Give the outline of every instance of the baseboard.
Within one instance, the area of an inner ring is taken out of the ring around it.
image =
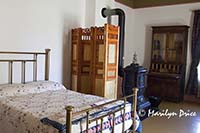
[[[184,97],[184,101],[188,102],[199,103],[200,105],[200,98],[198,98],[194,95],[186,95],[185,93]]]

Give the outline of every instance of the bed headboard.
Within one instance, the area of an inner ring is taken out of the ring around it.
[[[11,85],[13,82],[13,63],[18,62],[22,63],[21,64],[21,83],[25,83],[26,81],[26,75],[25,70],[27,61],[28,62],[33,62],[33,81],[37,81],[37,66],[38,56],[41,55],[45,56],[45,75],[44,79],[47,80],[49,80],[49,71],[50,55],[50,49],[45,49],[45,52],[12,52],[4,51],[0,51],[0,54],[4,54],[9,55],[9,54],[18,55],[33,55],[32,59],[28,60],[30,59],[24,59],[26,60],[22,59],[23,60],[19,59],[15,60],[17,59],[0,59],[0,63],[4,62],[8,62],[9,71],[8,74],[8,80]]]

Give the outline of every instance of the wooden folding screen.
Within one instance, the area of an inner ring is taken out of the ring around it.
[[[117,94],[117,90],[118,60],[118,49],[119,27],[107,24],[103,27],[94,27],[82,29],[82,28],[73,29],[72,32],[72,67],[71,84],[72,90],[84,93],[97,95],[109,98],[116,98]]]

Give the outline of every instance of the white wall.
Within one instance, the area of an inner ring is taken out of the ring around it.
[[[95,25],[95,15],[96,5],[96,1],[94,0],[86,0],[85,7],[86,7],[85,10],[85,27],[90,27]]]
[[[98,26],[102,26],[106,23],[108,23],[107,19],[109,18],[104,18],[101,13],[102,8],[112,8],[110,9],[114,8],[114,0],[94,0],[96,1],[95,6],[96,4],[95,13],[95,25]]]
[[[0,50],[3,51],[7,50],[12,51],[42,51],[46,48],[52,48],[51,57],[50,80],[60,81],[60,82],[64,81],[65,85],[69,85],[70,69],[70,30],[75,27],[79,27],[84,25],[85,19],[85,1],[81,0],[72,0],[74,1],[66,0],[19,0],[15,1],[11,0],[0,0],[0,19],[1,17],[0,26]]]
[[[1,17],[0,26],[0,50],[25,51],[41,51],[46,48],[52,48],[51,57],[51,66],[50,79],[62,82],[67,86],[70,86],[71,46],[71,39],[70,32],[72,28],[79,27],[102,26],[109,21],[101,16],[101,10],[103,7],[114,8],[118,7],[124,10],[126,14],[125,53],[125,66],[130,63],[131,63],[134,52],[137,52],[138,56],[138,62],[148,68],[150,63],[151,43],[151,26],[160,25],[169,25],[180,24],[191,25],[191,18],[192,14],[191,9],[200,9],[200,3],[168,6],[148,8],[138,9],[133,9],[116,2],[113,0],[72,0],[74,1],[66,0],[28,0],[30,1],[22,0],[15,1],[11,0],[0,0],[0,19]],[[112,24],[117,24],[117,18],[112,16]],[[190,56],[188,56],[188,64],[190,61]]]
[[[196,9],[200,9],[200,3],[195,3],[193,4],[186,4],[169,6],[155,7],[139,9],[135,9],[133,12],[133,17],[134,21],[133,22],[133,33],[132,38],[133,36],[133,45],[129,46],[128,49],[132,49],[129,51],[137,51],[139,62],[139,63],[144,65],[145,67],[149,68],[150,63],[151,51],[151,26],[166,25],[186,25],[191,26],[192,24],[192,10]],[[190,50],[190,46],[191,36],[189,36],[188,45],[187,67],[187,71],[188,70],[190,62],[190,56],[189,52]],[[189,35],[191,35],[190,33],[189,31]]]
[[[105,23],[108,23],[107,18],[104,18],[101,14],[102,7],[103,8],[113,8],[114,6],[114,0],[86,0],[86,8],[85,23],[85,27],[98,26],[104,26]]]
[[[10,51],[42,51],[46,48],[51,48],[51,57],[50,80],[54,80],[56,81],[63,82],[66,86],[70,86],[71,50],[71,39],[70,32],[72,28],[79,27],[102,26],[108,22],[107,18],[103,18],[101,14],[101,9],[105,7],[110,8],[118,7],[124,9],[126,13],[130,15],[127,16],[128,22],[127,20],[126,25],[127,32],[125,41],[127,45],[131,45],[132,39],[131,35],[127,33],[133,31],[127,27],[131,26],[132,21],[130,21],[132,9],[117,3],[113,0],[72,0],[74,1],[66,0],[42,0],[44,1],[36,0],[21,0],[15,1],[11,0],[3,1],[5,0],[0,0],[0,19],[1,17],[0,26],[0,50],[3,51],[7,50]],[[117,24],[116,18],[114,16],[111,23]],[[39,70],[39,79],[42,79],[43,75]],[[15,75],[15,79],[19,79],[16,73]],[[17,70],[14,72],[19,73],[20,70]],[[4,71],[1,68],[0,72]],[[124,48],[128,51],[127,47]],[[20,69],[18,65],[17,69]],[[4,78],[5,82],[7,79]],[[2,75],[1,81],[3,77]]]

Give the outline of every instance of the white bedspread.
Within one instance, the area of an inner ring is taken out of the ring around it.
[[[4,91],[10,87],[11,88],[16,90],[16,85],[10,86],[12,85],[6,87],[6,85],[0,87],[0,132],[5,133],[56,133],[59,131],[54,128],[44,124],[40,122],[40,119],[47,117],[52,120],[55,120],[61,124],[65,124],[66,113],[65,108],[68,104],[74,106],[74,112],[94,106],[95,103],[98,104],[103,101],[107,101],[107,99],[101,97],[83,94],[71,91],[65,88],[61,85],[57,83],[53,82],[38,82],[36,83],[31,83],[24,85],[20,89],[21,85],[17,85],[17,92],[10,92],[7,90],[7,95]],[[72,132],[75,133],[84,132],[85,128],[85,121],[73,124]],[[126,130],[130,127],[133,121],[127,118],[126,125]],[[95,124],[100,124],[100,122],[90,123],[91,131],[95,129]],[[126,110],[128,116],[129,111],[130,113],[131,108],[130,104],[128,104]],[[118,128],[114,128],[119,131],[123,124],[118,124]],[[111,129],[105,127],[105,132],[110,132]],[[121,115],[121,112],[116,113],[116,117]],[[81,116],[74,116],[73,119],[77,119]],[[104,122],[108,121],[108,118],[104,118]],[[23,92],[20,96],[19,90]],[[44,89],[47,88],[52,88],[54,89]],[[25,90],[24,88],[29,89],[31,90]]]

